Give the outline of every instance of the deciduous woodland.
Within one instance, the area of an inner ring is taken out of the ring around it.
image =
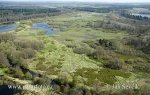
[[[87,3],[53,2],[43,3],[7,2],[0,2],[0,94],[7,95],[150,95],[150,4],[109,4]],[[25,85],[41,86],[44,88],[32,89],[23,89]],[[14,86],[16,88],[9,89],[8,85]],[[50,88],[46,88],[47,85]]]

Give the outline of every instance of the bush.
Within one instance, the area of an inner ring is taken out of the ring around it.
[[[9,62],[8,62],[7,58],[3,52],[1,50],[0,55],[0,64],[2,64],[8,66],[9,66]]]
[[[146,61],[141,58],[136,58],[138,59],[134,59],[133,69],[136,71],[145,72],[146,73],[150,73],[150,64]]]
[[[129,59],[125,61],[125,63],[130,64],[134,64],[134,59]]]
[[[150,37],[148,33],[146,36],[146,34],[143,36],[137,36],[133,38],[129,38],[125,39],[127,40],[127,45],[133,46],[135,48],[142,51],[146,54],[150,54]]]
[[[0,35],[0,42],[2,42],[13,41],[15,37],[12,33],[3,33],[1,34]]]
[[[13,65],[21,64],[22,63],[21,58],[22,60],[21,55],[20,51],[13,50],[15,51],[9,51],[8,58],[10,64]]]
[[[145,65],[147,64],[140,64],[142,65],[137,65],[133,66],[134,70],[137,71],[148,73],[150,73],[150,65],[149,64]]]
[[[27,78],[28,79],[32,79],[32,74],[28,72],[25,74],[26,79]]]
[[[19,78],[23,78],[24,76],[24,74],[21,69],[17,69],[15,72],[14,77]]]
[[[95,43],[95,41],[82,41],[87,44],[91,47],[95,49],[97,46]]]
[[[84,95],[84,91],[82,89],[78,88],[76,88],[72,89],[69,93],[69,95]]]
[[[99,60],[104,57],[106,52],[105,51],[102,47],[100,47],[100,46],[96,48],[95,51],[91,56],[94,58]]]
[[[44,44],[42,42],[34,40],[33,41],[25,39],[16,39],[14,42],[14,43],[17,47],[18,48],[30,48],[36,50],[41,50],[44,46]]]
[[[74,48],[73,51],[78,54],[83,54],[90,55],[95,51],[91,48],[87,47],[88,48],[84,47],[86,48],[80,47],[76,47],[78,48]]]
[[[25,49],[24,48],[22,52],[21,53],[23,58],[25,59],[29,59],[33,57],[34,57],[35,53],[35,51],[33,49],[29,48]]]
[[[111,41],[103,39],[99,39],[98,41],[98,45],[102,46],[103,47],[110,48],[108,49],[113,49],[113,43]]]
[[[104,67],[114,69],[118,69],[116,70],[122,69],[122,64],[119,59],[115,59],[108,62],[109,63],[104,64]]]
[[[38,85],[45,84],[45,80],[41,78],[37,77],[35,77],[33,81],[34,84],[40,84]]]

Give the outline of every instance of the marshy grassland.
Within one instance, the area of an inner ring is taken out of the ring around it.
[[[147,43],[149,38],[148,33],[142,35],[136,34],[136,30],[132,30],[133,28],[137,28],[139,23],[143,22],[137,22],[119,15],[113,12],[103,13],[98,12],[78,11],[74,11],[72,12],[63,13],[58,15],[35,18],[24,20],[16,21],[15,23],[17,27],[16,29],[6,33],[0,33],[0,64],[0,76],[3,76],[3,78],[0,82],[0,84],[5,85],[10,83],[14,84],[14,83],[22,85],[26,84],[33,85],[37,84],[42,85],[47,85],[52,86],[53,90],[44,90],[40,91],[32,90],[22,91],[23,95],[28,95],[31,91],[35,95],[52,95],[49,93],[53,93],[55,95],[117,95],[122,95],[119,93],[126,93],[124,95],[149,95],[147,94],[135,94],[138,93],[144,93],[144,88],[149,89],[150,84],[148,80],[150,75],[150,56],[148,51],[149,49],[149,43]],[[32,28],[33,23],[40,23],[42,22],[47,23],[50,29],[60,31],[56,33],[47,35],[47,31]],[[138,85],[138,89],[118,89],[113,88],[115,84],[117,86],[119,82],[120,85],[129,84],[134,84]],[[140,47],[136,42],[137,41],[141,41]],[[145,42],[144,42],[137,38],[143,38]],[[144,47],[142,47],[143,44],[148,44]],[[128,20],[129,24],[128,26],[126,22]],[[135,31],[132,33],[128,31]]]

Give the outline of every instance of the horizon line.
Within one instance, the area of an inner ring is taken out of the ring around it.
[[[42,3],[47,2],[69,2],[67,3],[71,2],[84,3],[109,3],[107,4],[116,3],[120,4],[118,3],[123,4],[124,3],[131,4],[135,4],[133,3],[137,4],[141,4],[140,3],[144,4],[145,3],[150,4],[150,1],[146,2],[137,2],[139,1],[135,2],[130,1],[132,2],[120,2],[114,1],[116,2],[110,2],[112,1],[109,2],[105,1],[107,2],[102,1],[104,2],[98,1],[67,1],[59,0],[57,1],[53,0],[49,1],[47,0],[43,1],[39,1],[31,0],[33,1],[28,0],[24,1],[12,0],[4,0],[0,1],[1,2],[29,2],[27,3],[32,2],[44,2]]]

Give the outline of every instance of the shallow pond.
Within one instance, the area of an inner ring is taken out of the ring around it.
[[[0,32],[8,32],[16,29],[17,25],[16,27],[16,24],[10,24],[6,25],[0,26]]]
[[[53,27],[49,25],[45,22],[39,22],[37,23],[33,23],[32,25],[32,29],[38,30],[42,30],[46,31],[46,35],[54,34],[58,32],[62,32],[63,31],[55,30],[52,28]],[[17,27],[17,25],[15,24],[7,24],[9,25],[4,25],[0,26],[0,32],[8,32],[16,29]]]
[[[54,34],[58,32],[62,32],[61,31],[55,30],[53,30],[52,26],[50,26],[45,22],[39,22],[37,23],[33,23],[32,25],[32,29],[41,30],[48,31],[46,33],[47,35]]]

